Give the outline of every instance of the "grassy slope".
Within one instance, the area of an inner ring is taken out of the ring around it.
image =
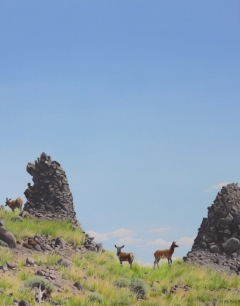
[[[61,305],[99,305],[99,303],[88,301],[88,295],[89,291],[94,291],[98,293],[102,296],[102,305],[106,306],[123,305],[155,306],[164,305],[206,305],[207,301],[211,305],[214,300],[218,300],[217,305],[232,305],[240,303],[240,294],[235,288],[240,287],[240,280],[237,275],[233,276],[221,275],[211,269],[199,268],[188,265],[181,261],[174,261],[172,265],[162,264],[159,269],[153,270],[153,267],[144,267],[134,263],[131,270],[126,262],[121,267],[115,254],[108,251],[100,254],[93,252],[84,255],[77,254],[72,257],[73,265],[71,268],[58,267],[61,272],[63,277],[72,281],[72,282],[79,281],[87,291],[87,294],[80,293],[75,296],[72,295],[70,288],[66,286],[62,292],[54,292],[52,295],[54,300],[59,301]],[[18,222],[12,222],[11,218],[15,215],[11,212],[0,212],[0,219],[5,219],[6,228],[10,230],[16,237],[19,240],[27,236],[31,236],[35,234],[50,234],[51,238],[62,237],[68,242],[80,246],[83,241],[83,235],[80,229],[73,231],[67,222],[53,222],[28,220],[24,219],[22,223]],[[4,293],[0,295],[0,305],[13,305],[13,301],[12,296],[7,295],[12,292],[14,297],[26,300],[34,305],[33,299],[34,295],[30,290],[22,290],[25,281],[30,278],[34,277],[34,272],[23,266],[23,262],[20,260],[17,267],[22,269],[16,272],[16,276],[9,278],[7,273],[0,272],[0,288],[4,288]],[[148,286],[149,290],[147,296],[147,300],[141,301],[137,301],[136,296],[127,288],[118,288],[114,286],[113,282],[123,278],[131,280],[133,278],[140,278],[144,280]],[[49,266],[54,265],[58,260],[60,256],[54,254],[50,255],[38,254],[31,256],[36,259],[38,264]],[[12,252],[0,247],[0,266],[12,260]],[[170,288],[175,285],[182,286],[187,285],[191,287],[189,291],[179,290],[174,294],[169,294]],[[167,294],[162,293],[164,289],[168,290]],[[52,304],[46,303],[43,305],[50,305]]]

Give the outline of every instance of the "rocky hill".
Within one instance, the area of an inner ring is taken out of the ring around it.
[[[102,243],[98,243],[83,231],[74,211],[73,199],[68,183],[66,175],[60,164],[43,152],[34,163],[28,163],[27,170],[32,177],[33,185],[29,183],[24,193],[27,199],[23,211],[12,212],[0,206],[0,305],[29,306],[39,305],[72,306],[77,306],[97,305],[101,303],[106,306],[129,305],[133,306],[162,305],[193,305],[200,306],[230,304],[237,304],[240,299],[240,280],[238,276],[240,269],[240,189],[237,184],[230,184],[222,188],[211,207],[208,208],[208,217],[203,220],[191,250],[183,260],[176,260],[170,265],[163,262],[158,269],[141,266],[135,262],[131,269],[128,263],[119,264],[116,254],[104,250]]]
[[[89,246],[94,238],[88,236],[83,240],[83,233],[79,227],[75,228],[67,221],[56,221],[42,220],[27,214],[21,219],[18,215],[19,210],[14,213],[3,208],[0,212],[0,229],[13,234],[16,239],[16,244],[11,249],[6,245],[0,245],[0,305],[29,306],[38,306],[39,295],[42,301],[41,305],[52,306],[89,306],[93,305],[118,306],[127,305],[131,306],[186,305],[206,306],[211,305],[237,304],[240,299],[240,277],[222,275],[213,270],[195,267],[177,259],[170,266],[163,260],[159,268],[155,269],[151,266],[141,266],[134,261],[131,269],[127,261],[121,265],[115,253],[107,251],[103,252],[93,244]]]
[[[239,274],[240,270],[240,189],[237,184],[233,183],[223,187],[216,197],[212,205],[208,209],[208,217],[203,219],[191,250],[184,259],[184,261],[199,265],[210,265],[220,272],[235,273]]]

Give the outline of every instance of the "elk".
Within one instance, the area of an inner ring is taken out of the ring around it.
[[[176,242],[173,242],[170,248],[170,249],[161,250],[157,250],[154,254],[155,259],[154,264],[154,270],[155,268],[156,263],[158,267],[159,260],[163,258],[167,258],[168,260],[168,264],[172,263],[172,259],[171,259],[173,252],[174,254],[174,250],[177,246],[178,247],[180,246],[176,245]]]
[[[6,198],[6,205],[4,206],[8,206],[12,209],[13,213],[15,209],[18,208],[21,210],[22,210],[22,207],[23,201],[21,197],[16,198],[18,199],[13,200]]]
[[[117,249],[117,255],[119,259],[121,265],[123,261],[127,261],[130,265],[130,269],[132,267],[132,263],[134,259],[134,254],[132,253],[127,253],[121,252],[121,250],[124,246],[124,245],[121,247],[117,247],[115,244],[115,246]]]

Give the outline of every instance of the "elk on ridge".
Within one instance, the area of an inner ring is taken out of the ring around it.
[[[132,253],[127,253],[121,252],[121,250],[124,246],[124,245],[121,247],[117,247],[115,244],[115,246],[117,249],[117,255],[119,259],[121,265],[123,261],[127,261],[130,265],[130,269],[132,267],[132,263],[134,259],[134,254]]]
[[[172,254],[174,253],[174,249],[177,247],[180,247],[175,243],[177,242],[173,242],[170,248],[170,249],[161,250],[157,250],[154,254],[155,259],[154,264],[154,270],[156,265],[159,267],[158,264],[160,260],[160,259],[165,258],[167,258],[169,264],[172,263]]]
[[[18,199],[13,200],[6,198],[6,205],[4,206],[8,206],[12,209],[13,213],[15,209],[18,208],[21,210],[22,210],[22,207],[23,201],[21,197],[16,198]]]

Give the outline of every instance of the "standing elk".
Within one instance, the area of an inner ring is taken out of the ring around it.
[[[169,264],[172,263],[172,259],[171,259],[173,252],[174,254],[174,250],[177,246],[178,247],[180,246],[176,245],[176,242],[173,242],[170,248],[170,249],[161,250],[157,250],[154,254],[155,258],[154,265],[154,270],[155,268],[156,263],[159,268],[158,264],[160,260],[160,259],[165,258],[167,258]]]
[[[16,198],[18,199],[13,200],[6,198],[6,205],[4,206],[8,206],[12,209],[13,213],[15,209],[18,208],[21,210],[22,210],[22,207],[23,201],[21,197]]]
[[[115,246],[117,249],[117,255],[119,259],[121,265],[123,261],[127,261],[130,265],[130,269],[132,267],[132,263],[134,259],[134,254],[132,253],[127,253],[121,252],[121,250],[124,246],[124,245],[121,247],[117,247],[115,244]]]

